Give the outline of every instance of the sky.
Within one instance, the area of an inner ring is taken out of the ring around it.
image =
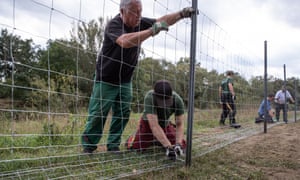
[[[263,75],[264,67],[264,42],[267,41],[268,69],[268,74],[283,79],[283,66],[285,63],[286,69],[286,77],[300,77],[299,68],[300,52],[299,54],[300,44],[300,1],[290,0],[204,0],[198,0],[198,8],[200,11],[197,23],[197,34],[209,35],[214,39],[206,38],[207,46],[210,46],[209,42],[210,40],[216,44],[220,44],[220,47],[213,47],[215,51],[199,49],[199,46],[205,46],[197,42],[197,51],[207,51],[208,54],[218,56],[218,48],[222,47],[223,39],[229,37],[243,46],[235,45],[234,49],[243,55],[243,51],[250,52],[257,57],[248,63],[244,62],[240,64],[237,70],[249,68],[246,72],[252,75]],[[0,29],[7,28],[12,32],[19,35],[23,38],[32,38],[36,44],[44,44],[49,38],[53,39],[60,38],[68,38],[73,23],[80,19],[87,22],[98,17],[112,17],[118,13],[118,6],[119,0],[19,0],[0,0]],[[167,36],[161,33],[156,37],[146,41],[143,45],[147,53],[158,54],[167,54],[168,58],[172,60],[184,56],[189,56],[190,52],[186,46],[189,46],[190,30],[190,20],[185,20],[175,26],[170,28]],[[177,11],[184,7],[191,6],[191,0],[143,0],[143,15],[149,17],[159,17],[167,13]],[[200,61],[204,67],[211,68],[216,68],[222,71],[231,67],[229,66],[220,67],[225,62],[214,62],[209,60]],[[175,42],[171,39],[177,39],[177,35],[182,43]],[[197,58],[202,59],[205,54],[197,55]],[[56,11],[50,11],[52,6]],[[232,65],[234,70],[236,66]],[[176,38],[172,37],[176,34]],[[174,54],[174,47],[176,50]]]
[[[198,6],[203,12],[234,37],[247,46],[252,51],[263,58],[264,56],[264,41],[267,41],[268,68],[269,68],[268,74],[273,74],[283,79],[283,66],[285,63],[287,77],[293,76],[299,78],[300,74],[299,69],[300,55],[299,51],[300,47],[300,1],[288,0],[228,0],[224,1],[220,0],[198,1]]]

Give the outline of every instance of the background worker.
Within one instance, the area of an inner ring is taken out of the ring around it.
[[[236,113],[236,109],[235,102],[234,102],[236,98],[235,93],[233,86],[233,78],[234,72],[230,70],[226,72],[226,78],[222,80],[221,84],[219,87],[219,96],[222,106],[222,112],[220,120],[220,125],[225,125],[225,121],[227,117],[228,116],[229,116],[229,120],[231,128],[232,127],[238,127],[241,125],[236,124],[236,120],[235,117]]]
[[[265,106],[265,102],[263,99],[259,107],[258,112],[258,116],[255,120],[255,123],[263,122],[265,120],[268,122],[275,122],[273,121],[274,113],[275,113],[272,108],[271,104],[274,99],[274,94],[269,94],[267,98],[266,108],[268,113],[267,113],[265,118],[265,111],[264,104]]]
[[[290,100],[290,102],[295,103],[294,99],[293,98],[288,90],[286,90],[285,86],[282,86],[282,89],[277,91],[275,97],[275,107],[276,117],[276,121],[279,121],[280,117],[280,112],[282,109],[283,115],[283,121],[287,122],[288,120],[287,118],[288,104],[287,104]]]

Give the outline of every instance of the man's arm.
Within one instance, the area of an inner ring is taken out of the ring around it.
[[[135,46],[139,46],[143,41],[152,36],[152,31],[151,29],[147,29],[142,31],[136,32],[123,34],[119,37],[117,38],[116,43],[123,48],[130,48]]]
[[[124,48],[128,48],[140,45],[142,42],[151,36],[156,35],[152,33],[154,32],[153,31],[151,28],[143,31],[125,34],[121,35],[116,41],[118,45]],[[181,19],[190,17],[197,12],[194,9],[190,8],[185,8],[180,11],[173,13],[168,14],[161,17],[156,20],[156,22],[164,22],[168,25],[166,26],[170,26],[174,24]],[[167,27],[164,27],[160,29],[163,30],[167,30]],[[157,32],[158,33],[160,30]]]
[[[280,91],[277,91],[274,98],[275,103],[278,103]]]
[[[290,99],[292,103],[295,103],[295,101],[291,95]]]
[[[183,139],[184,139],[184,116],[183,114],[175,117],[176,123],[176,144],[181,144]]]
[[[116,39],[117,44],[123,48],[128,48],[140,45],[141,43],[153,35],[151,28],[149,28],[149,29],[137,32],[123,34],[119,37]],[[168,24],[168,26],[170,26],[174,24],[181,19],[182,19],[180,13],[181,11],[178,12],[165,15],[157,19],[156,22],[164,22]]]
[[[151,114],[147,114],[147,117],[150,128],[151,129],[153,134],[160,143],[165,147],[171,147],[172,144],[171,143],[166,136],[163,130],[160,126],[158,122],[158,120],[157,115]]]
[[[232,83],[228,83],[228,86],[232,96],[236,96],[235,95],[234,89]]]
[[[185,8],[184,8],[180,11],[174,13],[168,14],[157,19],[158,22],[164,21],[165,22],[169,25],[170,25],[170,26],[174,24],[181,19],[185,18],[189,18],[194,14],[198,14],[198,10],[196,10],[191,7],[187,7]]]
[[[157,19],[157,22],[161,22],[163,21],[165,22],[170,26],[174,24],[181,19],[182,19],[180,15],[180,10],[179,12],[168,14],[161,17]]]
[[[274,112],[271,108],[268,112],[270,117],[274,117]]]
[[[287,95],[287,96],[292,103],[296,103],[295,102],[293,98],[289,92],[290,91],[286,91]]]

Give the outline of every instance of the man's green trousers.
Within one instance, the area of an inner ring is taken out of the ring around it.
[[[94,83],[93,91],[90,100],[88,110],[88,115],[86,124],[84,132],[82,136],[82,143],[83,147],[93,151],[97,148],[97,144],[100,140],[103,135],[104,128],[107,117],[110,110],[112,110],[112,117],[109,129],[107,141],[107,150],[118,148],[121,142],[121,138],[123,131],[127,124],[129,119],[130,114],[132,97],[132,83],[124,83],[120,85],[110,84],[105,82],[100,81]]]

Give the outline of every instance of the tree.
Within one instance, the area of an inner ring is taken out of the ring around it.
[[[149,90],[152,89],[152,86],[156,80],[160,79],[159,75],[163,72],[163,69],[159,61],[151,58],[146,58],[139,61],[138,66],[135,70],[133,76],[133,89],[135,90],[133,96],[133,110],[138,112],[140,108],[142,108],[145,93]]]
[[[92,20],[87,23],[82,21],[77,24],[77,27],[75,24],[70,32],[71,36],[71,41],[76,42],[80,48],[78,52],[82,58],[79,58],[78,65],[78,70],[79,82],[78,86],[82,93],[86,96],[91,93],[93,85],[93,81],[96,65],[97,53],[101,47],[103,41],[104,27],[104,20],[100,17],[98,21]]]
[[[87,23],[80,21],[77,26],[74,25],[70,33],[71,35],[71,40],[75,41],[80,44],[82,45],[83,49],[92,53],[92,54],[96,54],[99,50],[103,41],[104,27],[104,21],[102,17],[98,18],[98,21],[92,20]]]
[[[189,58],[180,58],[176,65],[176,69],[174,73],[177,80],[176,85],[175,83],[176,87],[175,88],[177,93],[181,96],[185,104],[189,103],[188,102],[188,97],[189,89],[188,91],[189,79]]]
[[[32,67],[36,65],[37,61],[37,51],[40,46],[34,46],[32,39],[22,40],[20,36],[9,34],[7,29],[1,30],[0,42],[0,61],[1,59],[0,68],[0,77],[3,82],[9,85],[14,85],[14,95],[13,93],[14,98],[21,100],[26,98],[28,91],[25,91],[26,87],[30,87],[30,80],[33,76],[31,73]],[[1,92],[9,96],[13,95],[10,92]],[[10,91],[10,88],[6,88],[6,89]]]
[[[41,57],[39,63],[40,65],[45,71],[44,75],[40,75],[46,82],[49,78],[55,82],[55,85],[50,85],[57,88],[54,90],[60,93],[63,88],[61,87],[68,85],[72,87],[75,87],[74,82],[66,82],[66,79],[71,76],[77,76],[76,72],[77,72],[76,68],[77,58],[76,49],[77,45],[73,42],[69,42],[65,40],[56,40],[52,42],[48,42],[48,46],[46,50],[45,50],[41,53]]]

